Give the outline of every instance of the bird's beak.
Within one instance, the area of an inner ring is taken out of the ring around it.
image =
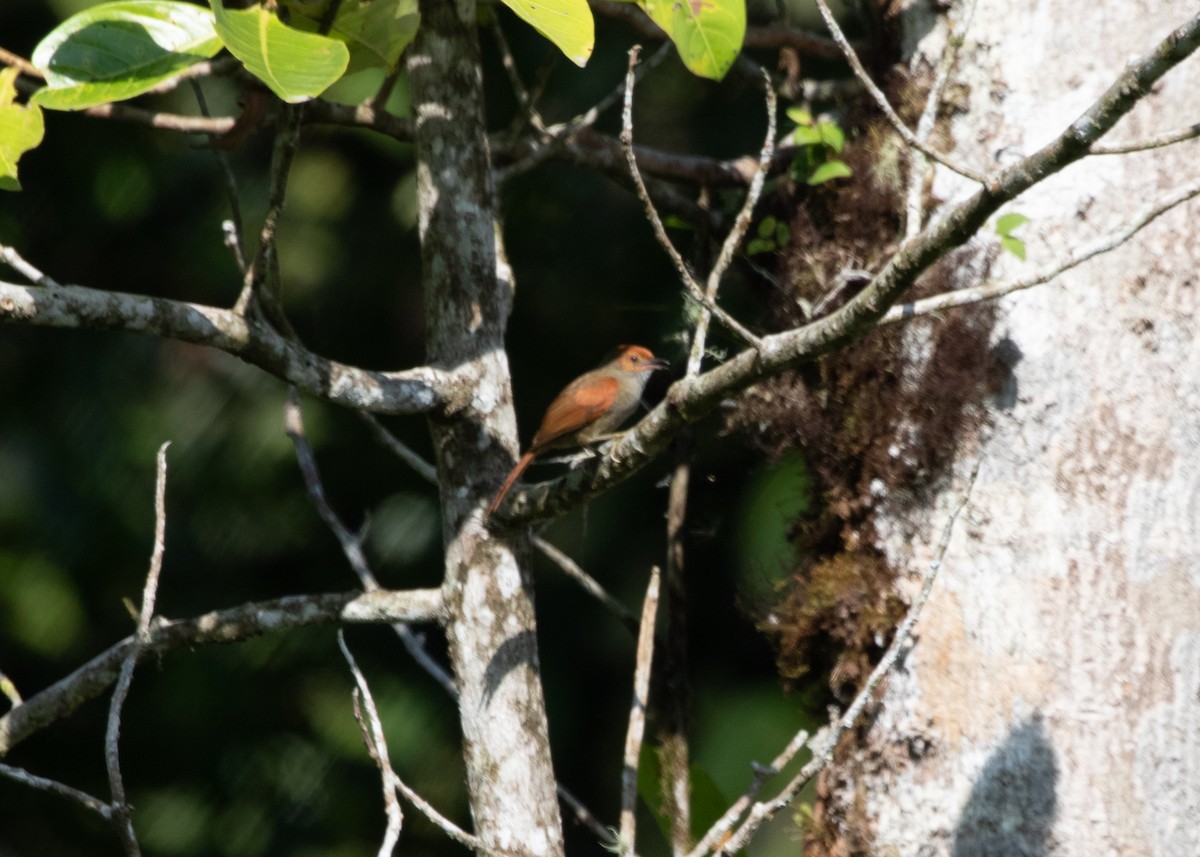
[[[670,364],[668,360],[656,357],[651,361],[650,366],[652,371],[665,370],[670,368]]]

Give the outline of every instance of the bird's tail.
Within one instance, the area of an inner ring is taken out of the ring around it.
[[[533,459],[534,451],[529,451],[522,456],[510,472],[491,502],[487,511],[488,517],[492,516],[500,506],[515,483]]]

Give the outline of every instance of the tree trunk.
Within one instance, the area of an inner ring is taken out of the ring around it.
[[[905,663],[889,680],[876,717],[830,773],[826,809],[843,851],[890,855],[1151,855],[1191,857],[1200,853],[1200,339],[1196,276],[1200,255],[1192,225],[1200,209],[1194,201],[1164,216],[1121,248],[1034,290],[1004,299],[996,339],[1015,364],[1009,390],[994,403],[983,468]],[[962,160],[989,168],[1013,151],[1032,152],[1078,116],[1113,80],[1129,57],[1142,54],[1195,11],[1186,0],[1047,0],[1029,5],[980,0],[955,77],[969,88],[947,135]],[[1194,142],[1131,155],[1086,158],[1005,208],[1033,219],[1018,232],[1028,242],[1028,264],[1002,253],[992,277],[1020,276],[1111,230],[1147,203],[1200,174]],[[1181,64],[1104,142],[1132,141],[1195,123],[1200,62]],[[914,574],[922,570],[958,490],[949,485],[911,548],[896,538],[888,547],[892,555],[910,554]],[[928,28],[928,9],[907,10],[916,74],[937,62],[945,30]],[[962,196],[963,182],[940,171],[933,191],[944,200]],[[959,471],[969,469],[981,446],[964,438]]]
[[[484,525],[482,509],[513,460],[517,433],[502,335],[511,300],[511,284],[498,273],[495,199],[483,119],[483,98],[474,2],[422,1],[422,24],[407,59],[417,125],[418,195],[429,362],[473,379],[477,391],[467,412],[447,421],[430,420],[440,482],[446,564],[445,590],[450,616],[447,632],[459,699],[472,814],[486,854],[554,856],[564,851],[538,663],[532,588],[510,543],[494,538]]]

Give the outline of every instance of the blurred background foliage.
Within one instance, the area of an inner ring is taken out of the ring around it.
[[[356,581],[307,498],[281,423],[285,385],[221,353],[130,334],[0,327],[0,667],[28,697],[133,630],[123,598],[139,599],[152,541],[154,450],[169,439],[168,527],[159,612],[173,618],[285,594],[353,589]],[[374,854],[383,828],[378,779],[352,721],[349,677],[330,628],[178,653],[139,667],[125,714],[121,754],[138,830],[149,854],[327,857]],[[21,162],[22,193],[0,196],[0,239],[61,282],[226,306],[238,295],[240,275],[220,236],[230,205],[218,163],[199,138],[64,113],[47,113],[46,142]],[[688,545],[695,763],[727,799],[751,782],[750,760],[769,762],[795,730],[821,716],[823,693],[782,691],[769,645],[755,629],[757,614],[795,563],[788,527],[808,502],[808,482],[801,459],[766,460],[710,420],[699,427]],[[588,170],[551,162],[510,182],[503,192],[504,230],[519,289],[507,337],[523,440],[555,391],[619,342],[641,342],[678,362],[687,325],[677,280],[630,193]],[[421,362],[423,334],[412,147],[369,132],[308,126],[295,164],[280,242],[287,310],[305,343],[331,358],[391,370]],[[620,623],[535,556],[541,646],[556,768],[563,782],[603,818],[614,821],[634,643]],[[353,527],[369,521],[368,543],[380,582],[393,587],[432,586],[441,578],[438,506],[431,488],[372,441],[355,415],[309,399],[304,411],[332,504]],[[408,657],[388,628],[352,628],[346,634],[375,690],[398,773],[460,825],[468,822],[455,707]],[[638,141],[680,152],[732,157],[758,151],[765,125],[761,96],[736,69],[721,85],[694,78],[672,57],[642,83],[634,110]],[[664,562],[665,461],[549,529],[548,536],[630,606],[639,604],[650,566]],[[0,855],[116,855],[120,845],[99,818],[61,800],[0,779]],[[599,16],[596,54],[585,71],[558,59],[553,48],[505,12],[501,21],[527,79],[554,65],[540,110],[557,122],[584,110],[622,79],[630,35]],[[102,750],[107,696],[19,746],[5,761],[107,797]],[[0,45],[26,56],[42,35],[90,0],[6,0],[0,7]],[[249,232],[264,210],[270,134],[257,134],[231,156]],[[491,130],[508,128],[516,109],[490,38],[483,34]],[[459,854],[417,811],[407,807],[401,854]],[[737,265],[724,298],[753,324],[765,315]],[[785,818],[750,851],[761,855],[797,853],[799,831]],[[225,81],[203,83],[213,113],[233,113],[238,93]],[[398,419],[388,424],[403,440],[428,453],[423,421]],[[587,830],[566,822],[571,854],[602,854]],[[185,87],[152,102],[166,111],[197,112],[191,93]],[[647,832],[643,855],[667,853]],[[613,133],[617,120],[611,111],[598,125]]]

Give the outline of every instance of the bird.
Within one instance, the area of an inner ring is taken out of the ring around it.
[[[534,458],[549,450],[563,448],[584,446],[607,438],[636,411],[649,378],[655,371],[668,368],[669,362],[654,356],[650,350],[642,346],[625,344],[617,347],[600,367],[582,375],[566,386],[551,402],[528,449],[515,464],[491,502],[487,513],[489,517],[496,512],[515,483]]]

